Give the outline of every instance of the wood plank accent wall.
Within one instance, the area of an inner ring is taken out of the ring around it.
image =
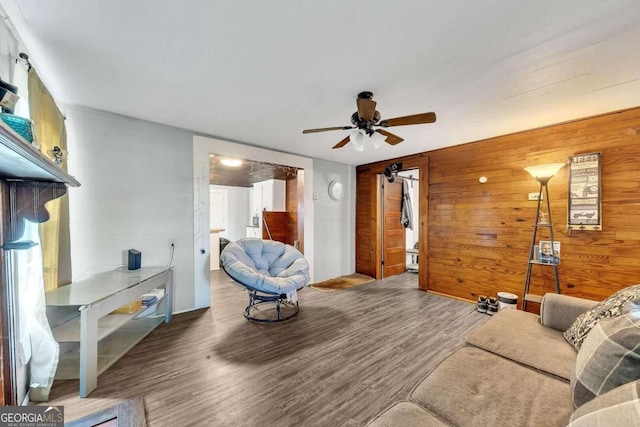
[[[297,241],[300,252],[304,253],[304,170],[298,170],[295,178],[288,177],[286,181],[286,193],[285,198],[286,202],[286,210],[289,214],[288,221],[288,233],[291,243],[294,247]]]
[[[286,197],[285,195],[286,204],[285,208],[288,213],[288,236],[292,242],[298,240],[298,190],[298,182],[297,177],[292,178],[288,177],[286,181]]]
[[[283,211],[263,211],[262,214],[263,218],[262,239],[269,239],[282,242],[286,244],[293,245],[293,240],[289,234],[290,227],[289,226],[289,212]]]
[[[297,224],[298,228],[297,232],[298,246],[299,251],[304,254],[304,195],[305,191],[304,190],[305,174],[304,170],[298,170],[297,177],[297,198],[298,202],[297,209]]]
[[[538,192],[539,184],[522,168],[542,163],[567,162],[568,156],[592,152],[602,152],[602,231],[566,231],[568,167],[548,182],[555,238],[561,242],[560,282],[562,293],[597,300],[601,299],[624,287],[638,283],[640,251],[640,107],[570,122],[493,138],[357,167],[356,249],[359,256],[356,262],[356,271],[371,275],[375,259],[361,255],[374,252],[370,247],[376,223],[370,203],[361,205],[371,191],[368,177],[383,170],[385,165],[399,161],[408,169],[419,158],[428,158],[428,175],[420,170],[420,288],[464,299],[476,301],[478,295],[495,295],[499,290],[515,293],[521,301],[537,202],[526,199],[528,192]],[[552,270],[533,269],[531,293],[553,292]],[[487,184],[478,183],[479,176],[487,176]]]
[[[374,277],[379,277],[376,272],[375,252],[378,246],[375,240],[376,234],[376,225],[374,216],[374,207],[371,200],[376,198],[375,176],[370,174],[369,168],[360,173],[357,174],[356,185],[356,272]]]

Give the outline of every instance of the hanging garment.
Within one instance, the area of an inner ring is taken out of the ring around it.
[[[401,222],[405,228],[413,229],[413,215],[411,202],[410,191],[409,185],[406,179],[403,179],[403,186],[402,193],[403,193],[401,209]]]

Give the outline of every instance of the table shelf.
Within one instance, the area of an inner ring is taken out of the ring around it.
[[[114,313],[104,316],[98,320],[97,340],[100,341],[104,339],[113,332],[120,329],[126,324],[131,321],[146,319],[148,317],[138,317],[138,315],[145,311],[149,307],[144,307],[131,314]],[[52,332],[56,341],[60,343],[65,342],[80,342],[80,318],[79,316],[52,328]],[[164,296],[153,304],[159,306],[165,297]]]
[[[154,316],[128,321],[113,331],[107,336],[99,341],[98,345],[97,374],[99,375],[105,371],[130,350],[165,320],[163,316]],[[78,342],[61,342],[60,347],[60,355],[58,367],[55,376],[55,380],[74,379],[80,379],[80,347]],[[121,318],[128,315],[113,315]]]
[[[80,397],[87,397],[97,385],[97,377],[114,363],[162,322],[169,322],[172,316],[173,306],[173,267],[143,267],[135,271],[119,270],[102,273],[91,278],[46,292],[46,299],[49,319],[54,337],[60,344],[60,360],[55,379],[80,379]],[[152,305],[154,313],[144,317],[138,316],[148,311],[149,307],[142,307],[131,314],[113,313],[116,309],[128,304],[157,288],[164,288],[164,295]],[[159,315],[155,315],[159,307],[163,307]]]

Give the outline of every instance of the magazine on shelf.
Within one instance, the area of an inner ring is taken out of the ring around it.
[[[160,288],[159,289],[155,289],[148,293],[141,296],[142,306],[146,308],[140,312],[137,316],[137,318],[147,317],[152,315],[156,313],[158,309],[159,302],[163,299],[164,295],[164,289]]]
[[[560,242],[558,241],[540,240],[538,248],[538,261],[542,263],[551,264],[560,264]]]

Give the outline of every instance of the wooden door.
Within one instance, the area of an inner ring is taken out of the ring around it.
[[[215,229],[221,229],[227,232],[223,237],[227,237],[228,233],[228,189],[210,188],[210,228]]]
[[[382,206],[383,218],[382,242],[383,244],[383,277],[388,277],[402,273],[406,270],[405,237],[405,229],[401,221],[402,191],[402,180],[397,180],[391,183],[384,179],[382,192],[383,198]]]

